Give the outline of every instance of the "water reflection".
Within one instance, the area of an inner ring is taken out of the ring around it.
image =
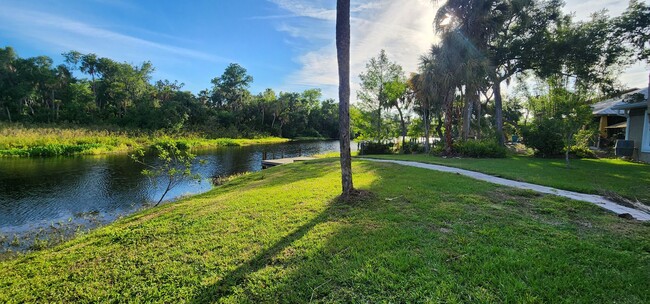
[[[140,208],[148,202],[158,199],[162,192],[162,183],[157,187],[147,178],[140,174],[142,166],[133,162],[127,155],[94,156],[26,159],[22,158],[10,158],[0,159],[0,233],[8,234],[17,233],[61,221],[77,218],[82,214],[95,213],[104,222],[113,220],[117,216],[130,213]],[[332,151],[338,151],[338,141],[318,141],[242,147],[224,147],[196,152],[198,158],[206,161],[205,165],[194,168],[203,178],[201,182],[185,182],[176,187],[167,195],[171,199],[184,195],[200,193],[211,189],[210,177],[252,171],[260,171],[264,152],[270,158],[305,156]]]

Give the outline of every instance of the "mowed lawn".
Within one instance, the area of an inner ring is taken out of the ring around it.
[[[367,191],[347,204],[338,200],[340,178],[337,158],[277,167],[240,177],[208,193],[139,213],[54,248],[29,254],[0,263],[0,302],[250,302],[448,302],[452,303],[485,302],[650,303],[650,224],[619,218],[590,204],[501,187],[459,176],[414,168],[356,160],[353,167],[355,187]]]
[[[563,159],[547,159],[522,156],[516,156],[499,159],[455,158],[446,158],[424,155],[372,155],[363,157],[412,161],[450,166],[484,173],[509,179],[553,187],[566,190],[609,196],[616,194],[631,200],[637,200],[650,206],[650,165],[615,159],[577,159],[571,160],[571,168],[567,169]]]

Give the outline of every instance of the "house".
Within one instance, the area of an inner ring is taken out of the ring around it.
[[[617,106],[626,104],[623,100],[625,95],[624,95],[602,101],[592,105],[592,112],[594,119],[594,123],[599,124],[599,137],[596,146],[600,148],[612,147],[617,139],[625,139],[625,130],[627,126],[627,120],[624,110],[618,110],[612,109]],[[627,93],[638,91],[638,89],[627,91]]]
[[[623,111],[627,119],[626,132],[625,139],[634,142],[634,152],[632,158],[641,161],[650,163],[650,102],[648,99],[648,87],[627,95],[623,102],[612,107],[613,110]]]

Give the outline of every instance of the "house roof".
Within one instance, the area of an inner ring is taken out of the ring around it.
[[[648,107],[648,87],[643,89],[639,89],[623,95],[620,99],[622,102],[612,107],[612,110],[626,110],[640,108],[644,108]],[[631,99],[633,94],[642,94],[644,100],[637,102],[625,102],[630,99]]]
[[[623,105],[625,104],[619,99],[609,99],[592,105],[592,114],[596,116],[624,116],[624,114],[620,111],[612,109],[616,106]]]

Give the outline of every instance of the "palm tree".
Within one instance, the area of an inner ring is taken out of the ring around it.
[[[441,42],[437,45],[433,45],[429,53],[421,58],[420,70],[421,74],[418,78],[420,89],[419,98],[427,102],[434,109],[438,109],[437,113],[444,112],[445,138],[445,151],[448,155],[452,152],[453,140],[452,135],[453,105],[457,89],[461,89],[464,84],[467,92],[471,93],[484,81],[488,66],[488,61],[468,40],[459,30],[443,32]],[[469,120],[469,114],[463,118]],[[466,103],[473,102],[467,99]]]
[[[495,20],[491,14],[493,10],[502,8],[493,0],[450,0],[441,6],[434,20],[436,31],[443,34],[455,31],[463,43],[461,47],[468,52],[466,68],[460,84],[465,86],[465,96],[462,121],[462,137],[465,141],[469,136],[471,126],[470,122],[473,105],[477,102],[481,88],[487,83],[488,61],[485,55],[488,47],[488,37],[495,29]],[[497,115],[496,119],[501,121],[501,107],[497,104],[496,109]],[[502,124],[497,121],[497,125]]]
[[[350,119],[349,110],[350,88],[350,0],[337,0],[336,40],[338,65],[339,83],[339,116],[340,138],[340,160],[342,175],[342,195],[345,199],[352,193],[353,187],[351,164],[350,139]]]

